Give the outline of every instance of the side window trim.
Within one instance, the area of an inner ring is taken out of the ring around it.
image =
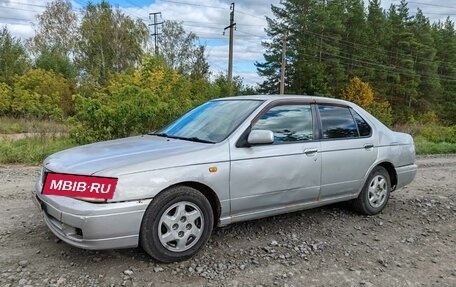
[[[319,141],[323,139],[322,130],[322,124],[319,109],[319,105],[318,103],[314,103],[313,105],[312,103],[312,109],[314,116],[314,131],[317,130],[317,131],[314,136],[314,140],[317,141]]]
[[[358,136],[358,138],[362,136],[361,135],[358,124],[353,114],[354,110],[353,112],[351,107],[348,107],[348,109],[353,120],[355,124],[357,130]]]

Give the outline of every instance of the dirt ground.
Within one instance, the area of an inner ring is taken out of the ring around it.
[[[208,244],[198,255],[189,261],[173,264],[157,264],[140,249],[114,250],[94,252],[77,249],[59,241],[46,227],[37,208],[33,204],[30,194],[39,169],[35,167],[0,166],[0,286],[219,286],[456,286],[456,155],[422,157],[418,158],[419,171],[415,180],[410,186],[393,193],[387,206],[382,214],[370,217],[358,215],[345,204],[341,204],[248,222],[236,224],[215,230]]]

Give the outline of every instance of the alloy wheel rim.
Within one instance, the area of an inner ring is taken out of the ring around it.
[[[191,248],[198,242],[202,235],[204,227],[204,218],[200,208],[195,204],[187,201],[183,201],[172,204],[161,216],[158,227],[158,237],[161,244],[167,249],[174,252],[183,252]]]
[[[386,178],[382,175],[376,175],[371,181],[369,185],[368,192],[368,199],[369,203],[372,207],[377,208],[383,205],[386,200],[388,188]]]

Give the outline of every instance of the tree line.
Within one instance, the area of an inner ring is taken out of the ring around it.
[[[370,0],[366,8],[362,0],[283,0],[279,6],[272,6],[273,17],[267,19],[268,26],[266,32],[271,39],[262,43],[266,49],[263,61],[256,63],[258,73],[267,79],[258,87],[261,93],[276,93],[279,89],[282,46],[286,34],[287,49],[286,56],[287,64],[285,85],[287,93],[331,96],[343,98],[349,82],[355,78],[369,84],[375,95],[377,106],[384,112],[391,108],[392,123],[401,123],[413,121],[418,117],[437,118],[445,124],[456,124],[456,35],[454,23],[449,19],[432,23],[420,9],[410,12],[405,0],[385,10],[381,6],[380,0]]]
[[[82,15],[78,17],[68,0],[56,0],[47,4],[44,12],[37,16],[37,23],[34,36],[24,42],[12,36],[5,26],[0,33],[0,116],[48,119],[69,123],[71,136],[79,142],[86,142],[123,136],[152,130],[170,121],[180,114],[200,103],[210,99],[232,94],[253,93],[252,89],[244,85],[238,76],[230,83],[222,73],[211,78],[204,46],[198,44],[198,37],[192,32],[187,33],[179,22],[165,21],[159,40],[159,55],[154,54],[149,44],[149,31],[143,21],[131,18],[118,9],[114,9],[105,1],[96,4],[90,3],[82,9]]]
[[[404,0],[386,10],[382,9],[379,0],[370,0],[366,9],[362,0],[284,0],[279,6],[272,6],[273,17],[267,18],[269,39],[263,43],[265,48],[264,61],[256,63],[258,73],[267,79],[256,89],[244,85],[239,77],[230,83],[222,73],[211,78],[204,45],[199,45],[195,33],[185,31],[179,22],[166,21],[159,39],[159,54],[155,55],[150,46],[147,26],[141,21],[133,19],[103,1],[97,4],[89,3],[78,16],[68,0],[56,0],[47,4],[44,12],[37,16],[34,36],[24,42],[12,36],[6,27],[0,31],[0,116],[50,119],[67,122],[72,138],[82,143],[149,131],[165,124],[192,107],[207,100],[232,94],[277,93],[279,89],[280,69],[284,37],[287,43],[286,92],[290,94],[308,94],[343,98],[359,103],[387,124],[437,120],[449,125],[456,124],[456,35],[454,24],[451,20],[433,23],[419,10],[412,14]]]

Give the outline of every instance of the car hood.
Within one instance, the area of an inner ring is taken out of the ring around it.
[[[116,169],[121,169],[123,173],[132,173],[137,170],[129,170],[128,167],[137,165],[141,163],[152,161],[147,167],[148,170],[164,168],[181,165],[192,164],[196,164],[195,157],[191,163],[187,159],[192,159],[188,155],[194,152],[205,150],[215,145],[210,144],[167,138],[149,135],[143,135],[85,145],[65,150],[54,154],[48,157],[44,162],[44,167],[54,172],[90,175],[110,171],[114,174]],[[181,159],[175,158],[183,155],[187,155]]]

